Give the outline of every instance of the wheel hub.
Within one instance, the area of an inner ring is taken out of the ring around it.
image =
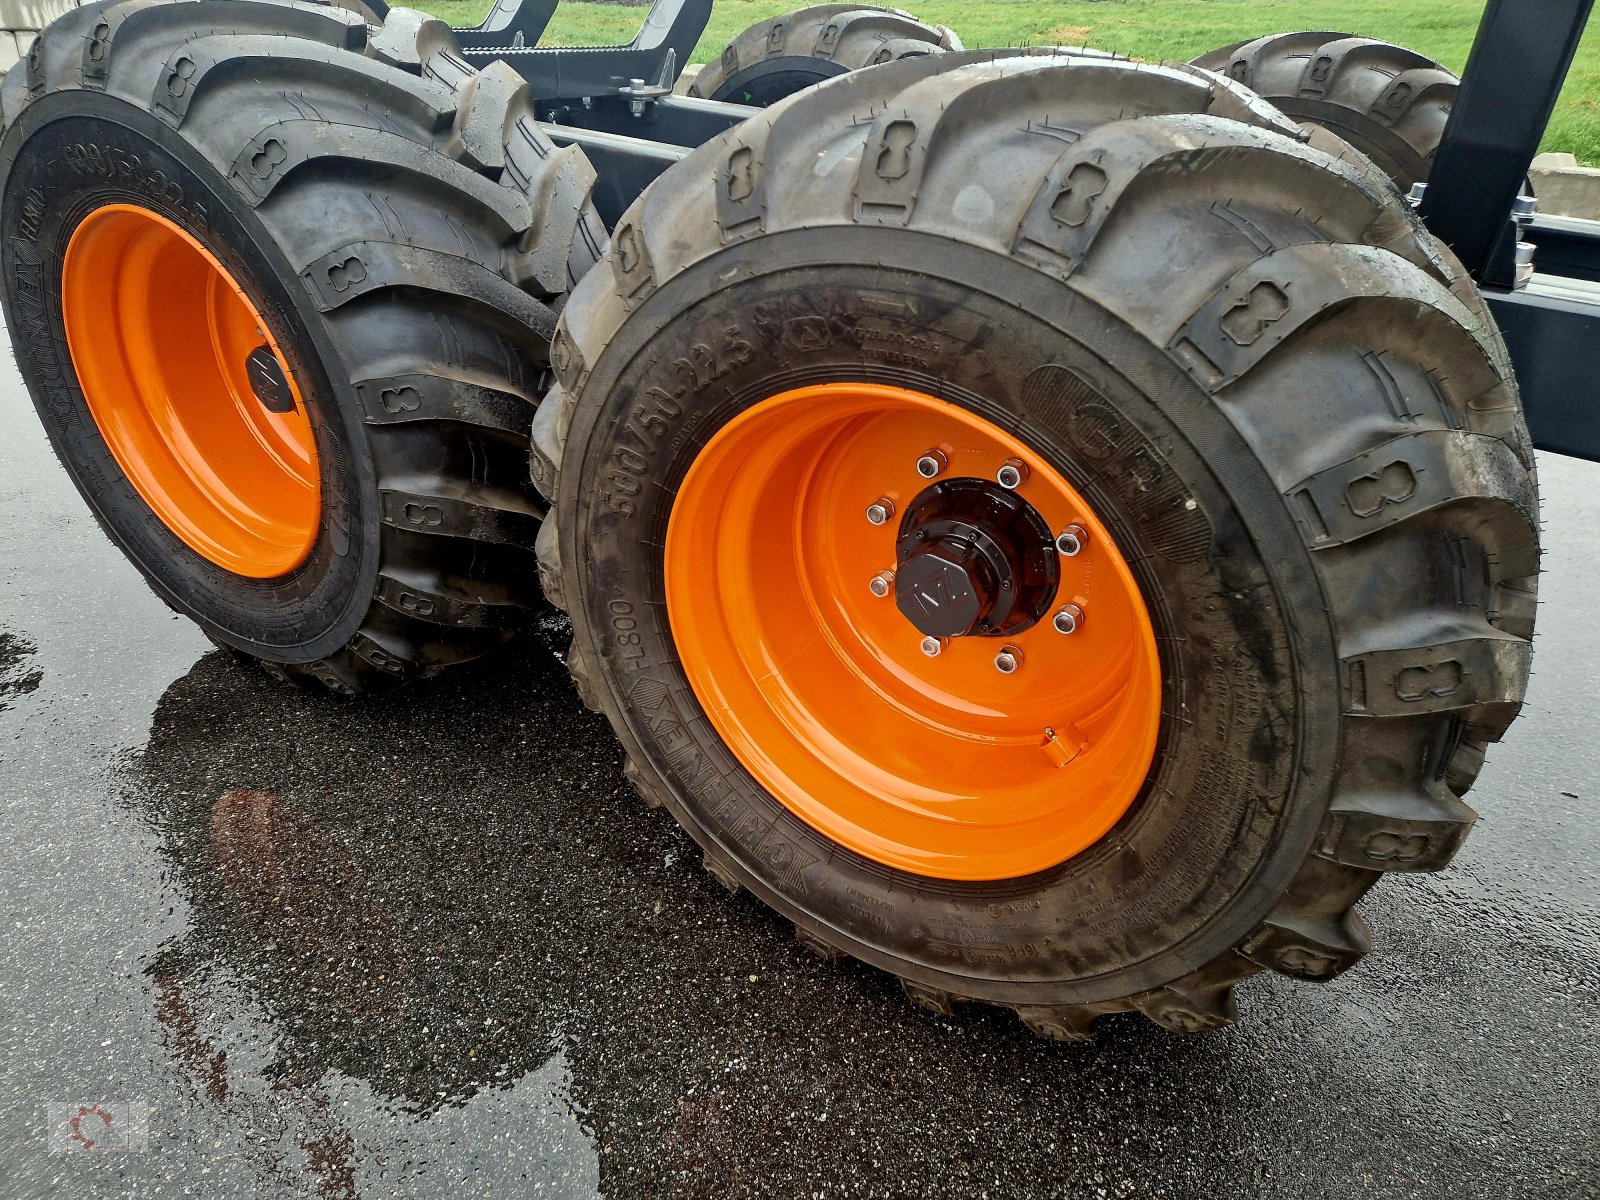
[[[1025,631],[1042,619],[1059,584],[1060,574],[1051,530],[1036,510],[1016,493],[975,477],[940,482],[923,491],[904,514],[897,543],[896,600],[899,610],[918,631],[930,637],[1007,637]]]

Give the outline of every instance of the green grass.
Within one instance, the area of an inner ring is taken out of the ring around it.
[[[1344,31],[1389,40],[1434,57],[1458,73],[1464,66],[1483,7],[1481,0],[1215,0],[1056,0],[900,0],[925,20],[954,27],[969,47],[1029,44],[1087,44],[1147,60],[1188,59],[1225,44],[1273,32],[1313,28]],[[1543,148],[1573,153],[1589,165],[1600,165],[1600,20],[1587,34]],[[546,38],[547,44],[607,44],[629,40],[640,24],[642,9],[570,0],[563,4]],[[798,7],[801,0],[719,0],[710,26],[695,55],[696,61],[710,61],[735,34],[760,20]],[[490,0],[425,0],[419,6],[457,26],[475,24],[487,12]]]

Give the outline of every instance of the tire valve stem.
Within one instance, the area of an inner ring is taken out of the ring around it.
[[[867,521],[876,526],[884,525],[894,516],[895,508],[893,501],[885,497],[880,497],[871,504],[866,511]]]
[[[892,593],[895,576],[893,571],[886,570],[880,572],[871,579],[869,586],[872,595],[880,599],[888,597]]]
[[[1087,743],[1080,730],[1069,722],[1059,730],[1054,727],[1046,727],[1040,748],[1045,757],[1059,769],[1067,766],[1076,759],[1085,747]]]
[[[1081,607],[1075,604],[1067,604],[1055,616],[1052,623],[1055,630],[1059,633],[1065,635],[1072,635],[1080,630],[1085,619],[1085,614]]]

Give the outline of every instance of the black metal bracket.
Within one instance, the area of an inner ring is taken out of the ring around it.
[[[1523,238],[1535,246],[1535,270],[1542,274],[1600,283],[1600,222],[1559,216],[1536,215],[1522,233]]]
[[[586,103],[578,102],[538,103],[539,119],[572,128],[615,134],[635,139],[644,139],[690,149],[697,148],[748,119],[758,110],[743,106],[679,96],[663,96],[640,103],[624,93],[608,97],[593,97]]]
[[[1510,215],[1553,113],[1595,0],[1489,0],[1419,212],[1436,236],[1450,246],[1477,280],[1486,286],[1512,289],[1516,284],[1516,231]]]
[[[470,61],[479,66],[478,55],[500,49],[519,49],[536,47],[558,8],[559,0],[497,0],[484,21],[475,27],[454,29],[455,36]]]
[[[1504,336],[1516,367],[1526,413],[1535,446],[1544,450],[1600,461],[1600,410],[1594,378],[1594,364],[1600,360],[1600,284],[1538,275],[1528,286],[1516,290],[1484,289]]]
[[[638,35],[628,45],[599,47],[535,47],[527,31],[535,28],[542,35],[556,7],[556,0],[522,0],[512,9],[510,0],[499,0],[488,22],[468,34],[474,40],[498,19],[500,34],[521,32],[524,45],[463,44],[467,61],[480,68],[494,61],[504,61],[530,82],[533,95],[542,103],[575,102],[624,95],[629,103],[648,103],[671,92],[710,21],[713,0],[655,0]]]

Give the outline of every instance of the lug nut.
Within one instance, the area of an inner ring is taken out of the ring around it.
[[[1074,557],[1081,553],[1086,546],[1088,538],[1087,532],[1081,527],[1076,525],[1072,525],[1065,528],[1058,536],[1055,543],[1057,551],[1064,557]]]
[[[996,479],[1000,486],[1009,490],[1015,490],[1020,487],[1026,482],[1029,472],[1025,463],[1018,459],[1011,459],[1001,466],[996,475]]]
[[[1074,634],[1081,628],[1085,618],[1084,612],[1078,605],[1070,604],[1063,607],[1055,616],[1053,620],[1053,626],[1057,632],[1066,635]]]
[[[893,588],[894,572],[885,570],[875,575],[870,582],[869,587],[872,595],[880,599],[889,596]]]
[[[921,652],[930,658],[939,656],[943,650],[943,641],[937,637],[928,636],[921,640]]]
[[[871,524],[879,526],[886,524],[894,515],[895,507],[892,501],[887,498],[880,497],[867,508],[866,515],[868,520]]]
[[[931,449],[917,460],[916,469],[919,475],[926,479],[932,479],[943,473],[948,467],[948,459],[946,454],[938,449]]]
[[[1013,646],[1007,646],[1000,651],[995,660],[995,667],[1001,673],[1007,675],[1016,673],[1022,667],[1023,657],[1021,651]]]

